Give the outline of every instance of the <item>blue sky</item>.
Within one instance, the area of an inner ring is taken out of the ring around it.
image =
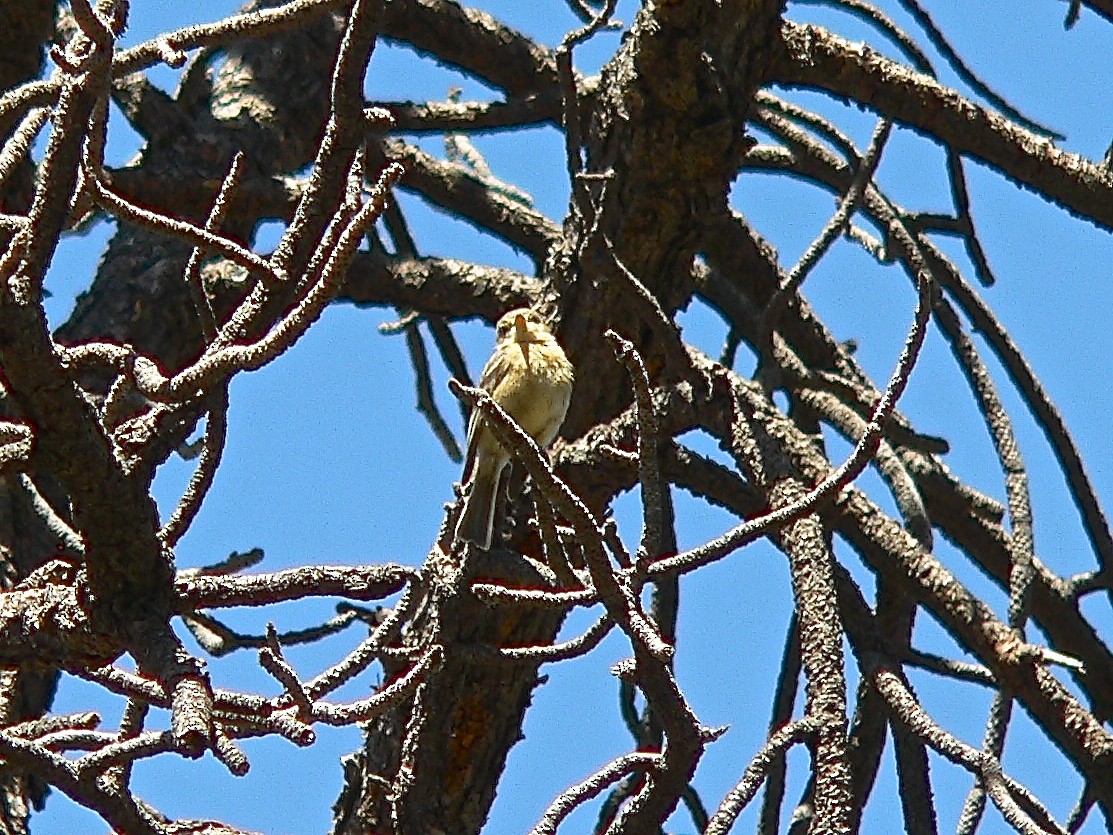
[[[403,340],[377,332],[393,312],[336,306],[285,357],[233,383],[228,447],[212,493],[177,553],[181,567],[214,562],[234,550],[263,547],[266,570],[311,563],[419,562],[427,552],[458,473],[413,408],[413,382]],[[1106,507],[1113,501],[1113,460],[1104,416],[1113,411],[1113,389],[1108,384],[1111,237],[1014,187],[983,165],[966,163],[975,220],[999,283],[983,293],[1033,363],[1073,430]],[[731,729],[706,752],[695,782],[709,808],[714,808],[765,739],[770,700],[792,602],[785,559],[762,543],[683,579],[677,674],[701,721]],[[1067,4],[1050,0],[935,2],[926,3],[955,47],[991,85],[1027,114],[1067,135],[1061,147],[1100,159],[1113,133],[1107,79],[1113,76],[1113,29],[1088,12],[1070,33],[1061,26]],[[342,779],[337,757],[359,746],[359,730],[319,728],[316,746],[300,750],[281,740],[244,741],[253,769],[245,779],[233,778],[209,756],[197,763],[163,757],[136,766],[135,789],[170,816],[211,817],[269,833],[325,832]],[[487,832],[526,832],[556,794],[632,746],[619,718],[612,664],[630,653],[622,638],[612,636],[589,657],[543,669],[550,681],[536,692],[522,742],[512,751]],[[861,364],[879,381],[888,378],[911,318],[915,295],[901,271],[875,267],[853,244],[842,240],[809,279],[803,291],[839,339],[857,339]],[[1002,481],[984,425],[942,339],[933,332],[900,408],[921,431],[950,439],[949,467],[987,493],[1003,499]],[[1032,479],[1037,554],[1054,570],[1069,574],[1094,565],[1059,472],[1040,434],[992,361]],[[833,198],[804,184],[747,173],[734,186],[734,202],[791,266],[834,209]],[[538,208],[559,221],[568,201],[561,140],[555,129],[475,139],[496,175],[533,193]],[[911,208],[948,210],[942,154],[935,144],[902,128],[895,133],[877,176],[894,200]],[[1006,771],[1032,787],[1062,821],[1076,800],[1079,781],[1022,711],[1017,711],[1005,756]],[[396,47],[379,46],[372,61],[367,94],[379,99],[442,99],[450,86],[462,85],[465,98],[491,97],[491,92]],[[422,254],[451,256],[531,270],[524,258],[405,195],[401,199]],[[87,286],[112,225],[105,222],[60,247],[49,278],[48,315],[56,325],[69,314],[75,293]],[[946,685],[914,672],[910,675],[932,717],[968,743],[980,744],[990,694]],[[235,6],[221,3],[134,3],[126,45],[187,23],[217,19]],[[475,4],[551,46],[574,21],[560,0],[529,4],[491,0]],[[329,601],[222,614],[236,628],[258,632],[269,618],[282,629],[305,628],[334,613]],[[678,493],[680,547],[695,545],[734,524],[725,513]],[[33,825],[38,834],[102,830],[99,820],[55,791]],[[941,832],[951,830],[971,781],[966,773],[932,758]],[[215,684],[273,694],[276,687],[249,654],[210,662]],[[894,832],[901,826],[890,750],[862,831]],[[340,658],[361,637],[355,629],[309,648],[292,648],[289,656],[305,678]],[[98,706],[107,728],[115,727],[123,705],[67,678],[54,707],[61,712]],[[883,40],[843,13],[790,4],[789,18],[819,22],[891,55]],[[832,116],[864,146],[876,120],[869,114],[793,90],[785,95]],[[694,305],[680,317],[686,339],[717,354],[725,329],[711,312]],[[939,558],[1003,614],[1006,595],[941,541]],[[170,513],[193,467],[173,459],[160,471],[155,490],[163,513]],[[474,372],[492,346],[490,329],[467,321],[456,328]],[[615,48],[619,35],[606,32],[576,53],[580,70],[593,73]],[[962,654],[930,618],[919,618],[916,645],[954,657]],[[137,140],[116,112],[111,126],[110,161],[120,165],[134,154]],[[637,539],[639,509],[636,491],[614,504],[624,537]],[[1105,636],[1113,635],[1109,605],[1092,597],[1083,607]],[[462,432],[443,369],[436,368],[437,392],[449,422]],[[806,754],[796,749],[786,814],[800,791],[807,768]],[[886,507],[892,506],[877,476],[867,472],[858,483]],[[373,671],[347,686],[340,696],[357,699],[378,681]],[[573,815],[562,832],[589,832],[595,806]],[[851,551],[839,543],[839,554],[872,596],[872,585]],[[995,810],[988,809],[982,833],[1009,831]],[[574,636],[598,613],[578,612],[564,632]],[[678,813],[668,831],[692,833],[691,821]],[[759,803],[753,803],[736,830],[751,831]],[[155,82],[173,90],[174,72],[155,71]],[[638,6],[625,0],[617,16],[629,23]],[[893,1],[879,4],[916,33]],[[942,238],[942,245],[965,266],[961,246]],[[684,439],[702,451],[714,451],[704,438]],[[846,454],[846,445],[830,436],[833,455]],[[1096,814],[1082,832],[1104,831]],[[257,247],[266,252],[274,235],[263,232]],[[742,355],[737,368],[749,374],[753,362]],[[421,141],[439,154],[440,139]]]

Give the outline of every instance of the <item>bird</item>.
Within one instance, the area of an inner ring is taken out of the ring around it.
[[[573,368],[565,353],[539,314],[528,307],[506,312],[496,323],[496,346],[481,374],[479,385],[543,448],[547,448],[555,438],[566,415],[573,390]],[[455,532],[456,538],[489,549],[492,541],[497,493],[502,472],[510,464],[511,458],[484,420],[479,409],[474,409],[469,420],[463,478],[465,487],[464,503]]]

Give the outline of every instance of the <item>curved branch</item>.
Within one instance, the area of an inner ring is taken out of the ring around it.
[[[464,7],[452,0],[395,0],[385,4],[382,25],[382,37],[407,42],[420,52],[432,54],[439,63],[451,65],[502,89],[516,98],[557,90],[558,84],[555,57],[552,52],[480,10]]]
[[[774,80],[784,84],[816,89],[860,103],[934,137],[959,152],[985,162],[1015,182],[1044,196],[1076,215],[1113,231],[1113,173],[1079,155],[1059,150],[1052,143],[964,97],[927,76],[915,72],[859,44],[853,44],[818,27],[785,23],[781,30],[781,42],[771,72]]]
[[[497,236],[516,248],[525,252],[538,263],[543,262],[551,246],[559,239],[560,227],[545,215],[507,194],[499,180],[482,178],[468,166],[458,163],[441,161],[413,146],[392,140],[372,154],[374,165],[379,163],[378,154],[382,153],[384,159],[403,163],[408,171],[401,188],[415,191],[430,201],[485,231]]]

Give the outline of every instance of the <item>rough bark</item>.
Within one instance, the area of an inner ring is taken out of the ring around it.
[[[261,299],[248,323],[220,337],[244,353],[286,325],[330,236],[374,202],[363,194],[388,162],[406,166],[402,187],[523,252],[536,264],[536,277],[445,258],[421,258],[399,210],[383,215],[392,250],[372,231],[335,299],[400,309],[419,379],[429,366],[414,317],[421,316],[452,374],[466,373],[446,320],[534,304],[551,316],[575,366],[584,370],[549,473],[541,459],[522,458],[537,506],[511,481],[507,539],[488,553],[462,548],[443,531],[420,569],[298,571],[252,578],[176,575],[148,492],[150,471],[198,425],[220,425],[220,391],[172,411],[132,469],[123,465],[129,439],[110,428],[105,402],[135,418],[167,392],[161,377],[189,367],[217,341],[184,277],[195,243],[121,219],[90,288],[51,343],[39,307],[19,294],[50,257],[49,244],[88,207],[90,185],[72,202],[89,149],[72,130],[49,156],[36,192],[29,163],[8,177],[0,203],[11,229],[30,210],[42,227],[0,293],[0,358],[6,390],[5,415],[33,426],[35,456],[20,464],[77,533],[49,531],[18,474],[0,484],[1,581],[0,660],[20,668],[0,679],[4,780],[0,832],[22,833],[38,789],[15,769],[31,770],[128,832],[167,832],[127,795],[109,791],[129,765],[90,780],[37,742],[55,730],[10,727],[45,710],[53,674],[31,669],[26,658],[80,672],[130,699],[119,741],[172,755],[196,756],[208,747],[234,771],[247,767],[227,733],[276,733],[311,742],[313,721],[364,721],[365,745],[345,760],[345,788],[335,807],[334,832],[480,832],[540,677],[540,655],[512,658],[513,650],[551,650],[568,601],[603,603],[605,621],[630,640],[632,659],[616,667],[635,750],[559,798],[536,831],[555,830],[564,806],[608,791],[599,831],[657,833],[682,801],[706,832],[723,832],[768,775],[764,827],[779,818],[786,747],[806,741],[814,764],[797,816],[815,832],[857,832],[888,739],[894,740],[909,831],[936,830],[927,746],[974,774],[1011,823],[1056,826],[1037,801],[1003,779],[998,750],[964,747],[924,713],[901,670],[919,658],[912,644],[915,613],[929,612],[979,664],[938,666],[1020,703],[1085,779],[1088,795],[1110,819],[1113,657],[1079,604],[1081,594],[1108,586],[1108,525],[1053,408],[1042,400],[1035,409],[1081,503],[1100,569],[1079,579],[1056,577],[1031,552],[1019,454],[1002,463],[1011,489],[1003,506],[957,480],[938,457],[946,442],[920,435],[901,413],[877,414],[890,398],[822,324],[772,250],[729,205],[733,179],[746,167],[798,176],[837,195],[845,224],[858,210],[885,231],[886,241],[849,230],[879,260],[899,260],[921,289],[922,310],[960,344],[965,318],[984,331],[1026,398],[1043,398],[1009,341],[922,227],[883,194],[862,154],[822,120],[774,99],[770,83],[826,91],[909,125],[947,145],[957,217],[943,219],[976,246],[960,185],[962,157],[978,159],[1079,216],[1113,229],[1109,168],[1067,152],[933,79],[819,29],[785,22],[781,0],[645,3],[598,79],[569,72],[568,43],[555,52],[451,0],[390,0],[321,6],[245,41],[228,31],[206,42],[174,96],[125,71],[192,46],[165,42],[115,54],[113,65],[94,47],[88,76],[68,71],[27,96],[55,107],[55,127],[94,130],[111,71],[112,96],[147,143],[135,165],[106,173],[103,187],[202,227],[237,152],[242,172],[217,232],[250,248],[257,223],[274,217],[298,229],[271,258],[239,256],[275,269],[253,286],[233,257],[204,265],[217,325],[244,314],[245,297]],[[672,673],[679,577],[760,537],[771,537],[790,564],[796,616],[780,699],[769,741],[709,822],[690,783],[715,730],[702,727]],[[171,637],[170,618],[202,618],[196,607],[263,605],[316,593],[374,600],[406,588],[402,603],[368,621],[401,624],[375,647],[387,681],[359,706],[327,704],[322,680],[298,682],[274,633],[255,643],[286,695],[270,701],[213,688]],[[407,142],[404,135],[547,122],[565,131],[572,201],[558,224],[469,160],[441,160]],[[404,44],[501,91],[506,104],[395,103],[396,129],[363,107],[361,65],[378,37]],[[42,72],[38,47],[52,34],[52,4],[0,6],[0,91]],[[677,555],[668,485],[682,486],[749,520],[722,538]],[[888,515],[832,461],[815,436],[830,425],[876,465],[900,512]],[[1011,595],[1005,620],[970,592],[931,551],[938,531]],[[728,348],[717,363],[684,343],[675,316],[698,298],[729,322]],[[627,556],[601,521],[617,493],[641,486],[646,528],[637,553]],[[879,579],[876,606],[867,605],[830,545],[837,532]],[[1057,650],[1086,665],[1069,690],[1023,631],[1031,617]],[[96,341],[120,360],[78,379],[58,348]],[[692,455],[677,438],[692,428],[712,435],[735,469]],[[850,724],[843,641],[849,642],[863,682]],[[729,343],[748,345],[762,361],[754,382],[736,372]],[[172,707],[171,734],[141,734],[148,706]],[[89,40],[108,23],[78,2],[72,5]],[[805,716],[793,723],[790,693],[801,670],[806,680]],[[101,668],[125,650],[138,659],[141,676]],[[1013,444],[1007,414],[988,420],[998,446]],[[755,121],[781,144],[753,147],[746,130]],[[550,505],[577,545],[566,550],[548,520]],[[47,556],[68,557],[29,577]],[[771,394],[779,388],[792,404],[782,411]],[[317,159],[312,177],[292,176]]]

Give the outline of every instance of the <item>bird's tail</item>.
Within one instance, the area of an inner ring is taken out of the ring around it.
[[[465,498],[464,505],[455,532],[456,538],[468,541],[486,550],[490,548],[492,539],[498,482],[498,478],[490,479],[475,478],[472,483],[470,491]]]

